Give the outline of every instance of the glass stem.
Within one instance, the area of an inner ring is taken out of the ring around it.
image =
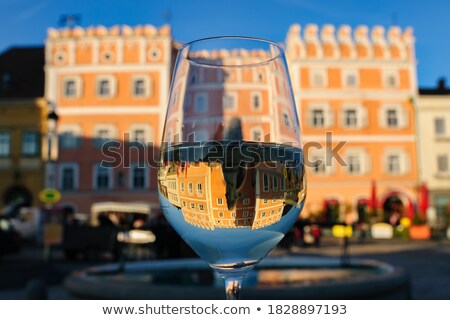
[[[234,276],[230,277],[224,277],[225,286],[226,294],[226,299],[229,300],[240,300],[241,294],[242,283],[244,276]]]

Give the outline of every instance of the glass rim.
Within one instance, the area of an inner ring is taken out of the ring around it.
[[[284,52],[283,47],[278,43],[271,40],[264,39],[255,37],[229,35],[227,36],[218,36],[202,38],[191,41],[184,44],[180,47],[178,55],[182,58],[197,66],[215,68],[236,68],[255,67],[267,64],[279,58]],[[225,40],[227,39],[242,40],[258,42],[267,44],[272,45],[277,48],[278,51],[276,55],[267,59],[264,59],[260,62],[248,63],[225,65],[227,64],[213,64],[201,62],[194,60],[183,53],[186,49],[194,44],[214,40]]]

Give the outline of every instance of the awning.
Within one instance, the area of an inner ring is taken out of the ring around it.
[[[132,202],[133,203],[121,202],[102,202],[98,203],[94,203],[91,207],[91,214],[95,216],[100,213],[111,212],[117,212],[134,213],[145,214],[149,215],[151,211],[151,204],[143,202],[136,203]]]

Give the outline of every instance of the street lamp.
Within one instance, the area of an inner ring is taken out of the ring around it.
[[[56,158],[55,153],[57,153],[52,151],[57,146],[57,142],[56,127],[59,117],[55,111],[55,107],[52,102],[48,102],[49,107],[49,111],[47,117],[47,148],[46,175],[46,179],[45,188],[55,188],[55,175],[56,177],[55,162]]]

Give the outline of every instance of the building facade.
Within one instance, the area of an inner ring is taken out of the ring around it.
[[[46,86],[45,97],[56,105],[56,111],[61,118],[58,125],[59,141],[59,159],[57,171],[57,187],[62,193],[61,204],[72,206],[76,211],[89,212],[91,204],[100,201],[144,201],[156,202],[156,168],[152,166],[153,158],[158,152],[166,109],[173,55],[173,45],[169,25],[159,28],[148,25],[133,28],[126,26],[107,28],[101,26],[83,29],[78,27],[59,30],[49,29],[46,44]]]
[[[420,94],[416,104],[417,108],[418,138],[418,153],[420,160],[420,166],[419,170],[421,180],[426,183],[429,191],[430,199],[430,205],[436,209],[437,218],[447,224],[450,211],[450,89],[446,87],[445,80],[440,80],[436,88],[425,89],[420,89]]]
[[[308,25],[303,29],[298,25],[292,25],[287,35],[286,46],[288,62],[299,115],[302,124],[303,140],[308,156],[308,197],[305,215],[324,212],[328,220],[338,219],[330,217],[337,207],[342,221],[344,213],[349,213],[344,219],[355,220],[355,213],[370,202],[374,182],[376,186],[377,207],[387,212],[396,210],[395,203],[401,203],[400,215],[412,217],[417,203],[418,174],[417,167],[415,118],[413,101],[417,95],[416,66],[414,51],[414,38],[411,29],[401,30],[397,27],[388,28],[386,35],[383,27],[375,26],[369,30],[366,26],[361,26],[352,31],[349,26],[341,26],[336,31],[333,25],[326,25],[319,29],[317,25]]]
[[[44,47],[25,47],[17,48],[13,47],[0,54],[0,198],[0,207],[11,205],[19,202],[26,206],[42,206],[38,196],[45,184],[45,165],[48,155],[46,147],[46,134],[47,128],[46,123],[48,112],[47,102],[43,99],[44,77],[43,67],[44,63]]]

